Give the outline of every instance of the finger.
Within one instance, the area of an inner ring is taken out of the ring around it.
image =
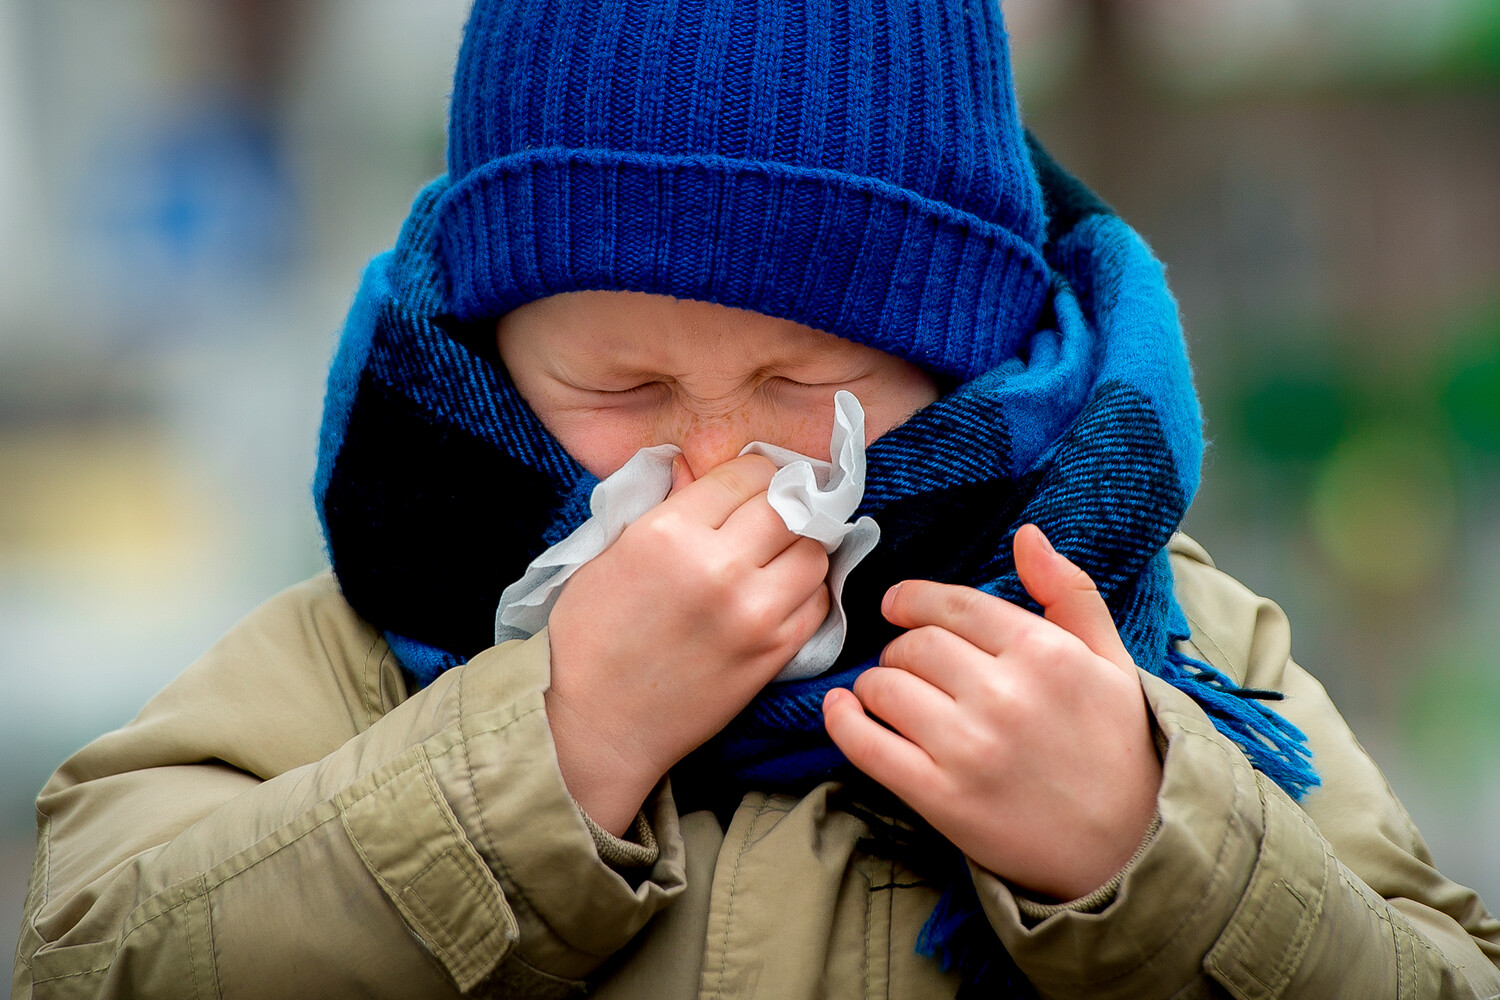
[[[764,493],[748,500],[730,514],[718,529],[725,542],[759,566],[765,566],[801,538],[789,529],[781,516],[770,505]],[[823,546],[813,543],[821,551]]]
[[[671,470],[671,483],[669,491],[669,495],[675,494],[692,484],[695,480],[688,462],[683,454],[679,452],[673,459]]]
[[[961,697],[974,688],[974,670],[994,669],[994,657],[967,640],[940,626],[924,625],[903,633],[887,645],[880,655],[880,666],[898,668],[913,674],[952,697]]]
[[[797,605],[768,615],[768,623],[760,631],[765,641],[755,656],[751,669],[760,675],[760,684],[770,683],[789,664],[812,637],[826,618],[831,605],[827,587],[819,585]]]
[[[854,681],[853,690],[867,712],[881,720],[936,759],[943,759],[942,748],[953,732],[956,704],[950,695],[922,678],[902,669],[890,667],[875,667],[866,670]]]
[[[886,729],[867,715],[857,696],[846,689],[836,688],[825,694],[823,705],[825,727],[831,739],[853,765],[912,805],[932,795],[942,795],[945,791],[941,773],[933,760],[924,750],[898,734]]]
[[[1014,541],[1014,555],[1018,576],[1029,594],[1043,607],[1044,617],[1081,639],[1093,651],[1135,676],[1135,663],[1124,646],[1108,607],[1092,580],[1085,571],[1056,551],[1041,530],[1035,524],[1026,524],[1017,531]]]
[[[757,583],[779,593],[787,594],[795,606],[819,589],[825,592],[829,564],[828,556],[821,544],[811,539],[793,536],[793,542],[763,567],[763,574]]]
[[[743,630],[760,638],[760,649],[775,661],[775,671],[784,667],[813,635],[827,617],[831,606],[831,597],[825,582],[827,561],[821,545],[801,538],[801,543],[788,550],[766,567],[758,571],[743,584],[740,624]]]
[[[819,585],[807,597],[799,608],[788,618],[787,623],[790,634],[788,642],[792,649],[787,662],[809,641],[826,619],[831,609],[831,597],[826,585]]]
[[[695,522],[718,528],[744,503],[757,495],[765,493],[777,469],[769,459],[759,455],[743,455],[718,465],[676,493],[670,495],[662,505]]]
[[[992,655],[999,655],[1027,630],[1035,628],[1041,619],[1027,610],[973,588],[921,580],[909,580],[898,584],[886,592],[881,611],[890,622],[904,628],[912,629],[927,625],[938,626],[966,640],[974,646]]]

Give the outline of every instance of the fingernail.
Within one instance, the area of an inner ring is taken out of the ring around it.
[[[1033,525],[1036,529],[1036,532],[1045,553],[1049,555],[1055,555],[1056,551],[1045,533],[1041,530],[1039,526]]]
[[[888,589],[883,598],[881,608],[883,615],[888,618],[896,596],[903,583],[897,583]]]

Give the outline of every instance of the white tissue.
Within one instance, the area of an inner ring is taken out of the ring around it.
[[[855,395],[841,390],[834,396],[835,420],[830,443],[830,463],[762,442],[751,442],[740,454],[762,454],[779,467],[768,488],[768,501],[793,533],[820,541],[831,558],[827,581],[831,598],[831,610],[822,625],[775,679],[779,681],[812,677],[830,667],[842,649],[847,632],[847,618],[842,606],[842,588],[849,572],[876,546],[880,529],[869,516],[849,524],[865,490],[864,413]],[[672,460],[681,450],[674,445],[660,445],[638,451],[623,467],[599,483],[590,497],[591,517],[574,532],[536,558],[522,577],[502,593],[496,616],[496,642],[532,636],[544,627],[564,584],[578,568],[611,546],[629,524],[666,498],[670,490]]]

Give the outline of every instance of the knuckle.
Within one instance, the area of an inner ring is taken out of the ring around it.
[[[851,760],[855,760],[858,750],[864,739],[860,722],[865,715],[864,706],[856,694],[854,697],[842,698],[830,711],[825,712],[826,726],[830,735]]]
[[[884,704],[892,691],[895,669],[876,666],[865,671],[855,680],[854,689],[861,700],[867,704]]]
[[[751,599],[740,584],[741,576],[737,562],[719,551],[711,550],[685,554],[684,562],[692,566],[692,570],[685,579],[686,596],[701,606],[706,604],[725,608],[730,617],[740,615],[745,604]],[[660,559],[663,553],[659,551],[652,554],[654,559]]]
[[[832,603],[831,596],[826,586],[820,586],[814,593],[811,600],[807,605],[810,622],[809,634],[817,629],[827,617],[832,609]]]
[[[738,457],[735,461],[750,471],[751,475],[757,478],[763,477],[768,480],[777,470],[776,464],[762,454],[750,454]]]
[[[751,636],[767,636],[777,633],[779,622],[770,603],[758,596],[746,595],[736,602],[734,617],[737,626]]]
[[[827,617],[831,604],[826,587],[819,587],[798,607],[789,614],[779,611],[775,613],[781,617],[771,627],[778,628],[779,644],[800,647],[812,637]]]
[[[815,572],[819,578],[827,577],[830,563],[828,553],[822,544],[811,538],[799,537],[792,545],[800,549],[808,560],[810,565],[810,572]]]
[[[824,617],[832,611],[834,602],[831,587],[825,582],[821,582],[816,590],[816,600]]]
[[[974,677],[976,696],[981,699],[983,710],[992,716],[997,716],[1004,711],[1013,695],[1013,682],[1009,671],[991,669],[977,672]]]
[[[1038,629],[1031,641],[1032,647],[1036,655],[1045,666],[1053,667],[1075,656],[1082,644],[1078,639],[1060,628]]]
[[[1086,571],[1076,565],[1073,565],[1065,581],[1068,587],[1076,591],[1087,592],[1097,592],[1097,587]]]
[[[945,620],[960,621],[971,619],[982,610],[985,595],[973,588],[957,586],[949,586],[944,588],[942,596],[942,609]]]
[[[674,509],[659,506],[650,510],[625,528],[621,536],[621,540],[629,539],[633,543],[648,546],[655,551],[672,551],[686,535],[689,527],[684,517]]]
[[[922,662],[932,655],[937,630],[936,626],[920,626],[901,634],[888,645],[884,661],[893,664],[913,664]]]
[[[1007,742],[995,726],[982,724],[978,720],[971,718],[961,725],[960,735],[955,752],[956,762],[960,767],[970,773],[992,772],[1007,767]]]
[[[1034,650],[1041,648],[1055,637],[1057,628],[1039,615],[1018,615],[1018,621],[1014,624],[1012,633],[1013,641],[1021,647]]]
[[[912,647],[910,653],[919,660],[929,660],[941,655],[949,633],[940,626],[926,625],[908,633]]]
[[[812,635],[821,619],[814,620],[810,614],[799,613],[800,609],[788,608],[778,594],[767,592],[746,597],[739,604],[735,620],[746,636],[755,638],[758,645],[768,650],[774,647],[784,647],[788,659]]]

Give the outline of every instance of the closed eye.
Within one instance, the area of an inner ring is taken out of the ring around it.
[[[791,389],[828,389],[848,385],[850,380],[840,378],[818,379],[796,379],[785,376],[774,376],[766,380],[774,385]]]
[[[616,386],[598,386],[588,387],[588,391],[615,396],[624,396],[640,394],[657,390],[664,387],[665,383],[660,380],[653,380],[632,385]]]

